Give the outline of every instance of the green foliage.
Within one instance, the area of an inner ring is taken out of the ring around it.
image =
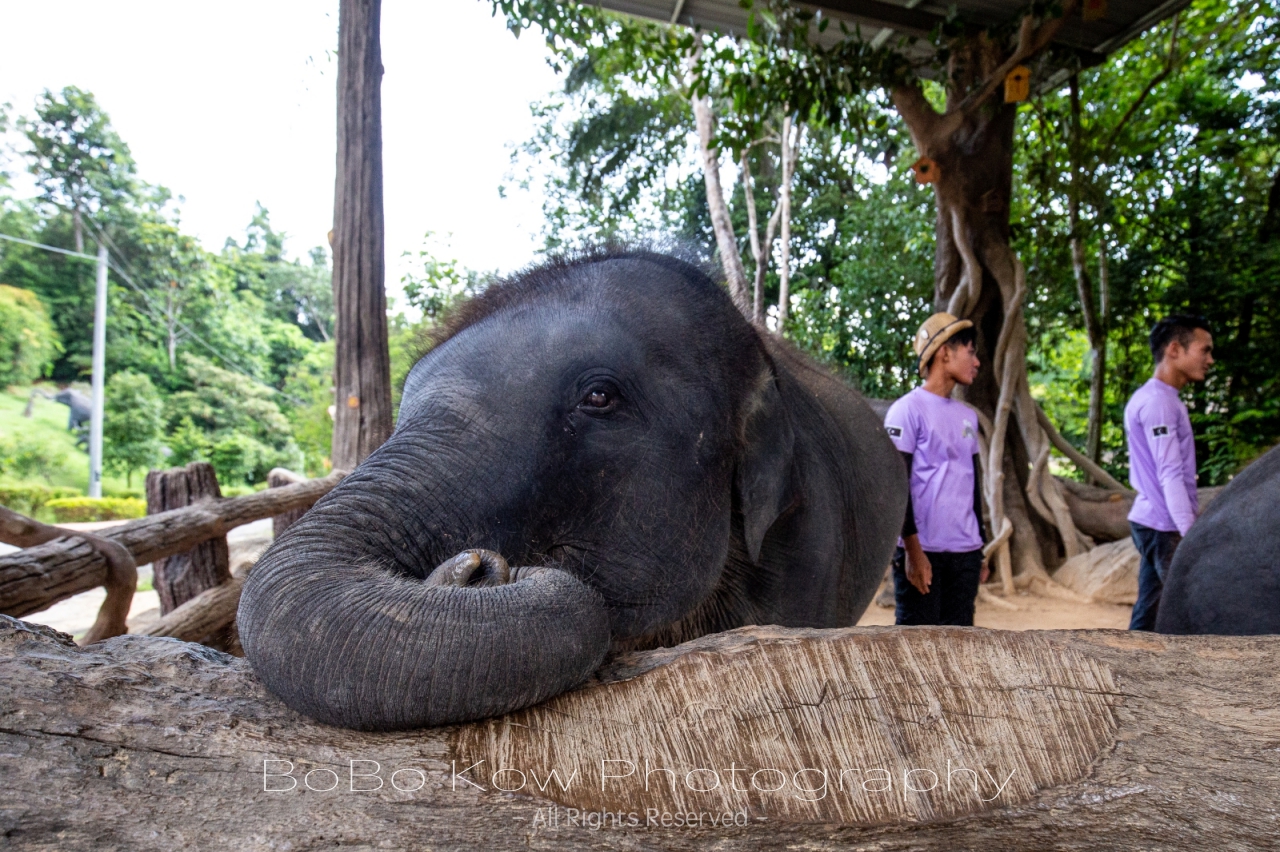
[[[163,427],[163,403],[149,377],[144,374],[125,371],[112,375],[105,388],[103,431],[103,463],[105,468],[125,475],[127,484],[131,485],[132,473],[139,468],[149,468],[161,460],[161,438]]]
[[[312,347],[300,360],[293,364],[283,384],[283,390],[293,402],[283,410],[291,425],[293,436],[304,457],[303,468],[308,475],[315,476],[327,474],[331,467],[330,459],[333,424],[329,409],[333,402],[334,343],[330,341]],[[391,349],[394,355],[394,336]]]
[[[46,374],[54,356],[61,351],[60,342],[43,305],[35,294],[27,290],[0,284],[0,387],[17,384],[26,384]]]
[[[51,499],[45,505],[52,513],[56,523],[75,523],[133,519],[146,517],[146,500],[127,497],[112,497],[94,498],[77,496]]]
[[[184,415],[178,424],[171,431],[165,441],[171,452],[169,463],[175,466],[184,466],[193,461],[207,460],[210,446],[210,442],[203,431],[196,427],[190,415]]]
[[[31,434],[20,434],[11,436],[0,436],[0,476],[11,476],[21,480],[39,476],[51,485],[54,476],[66,463],[67,453],[62,447],[44,440],[39,436]]]
[[[461,301],[480,292],[493,276],[465,268],[457,259],[447,258],[448,244],[439,240],[429,231],[424,238],[423,245],[416,254],[418,269],[410,269],[402,278],[402,284],[408,304],[422,313],[423,317],[433,322],[442,318]],[[405,251],[403,257],[412,258],[414,254]]]
[[[860,386],[868,396],[894,399],[917,385],[911,341],[920,323],[933,311],[933,200],[915,185],[903,163],[883,180],[869,178],[867,161],[825,160],[821,143],[807,150],[795,195],[800,202],[793,226],[793,251],[802,258],[793,274],[791,310],[785,331],[788,337]]]
[[[274,400],[275,396],[271,389],[237,373],[218,367],[206,359],[188,353],[183,355],[184,367],[191,389],[175,392],[165,401],[165,415],[174,463],[204,459],[213,464],[221,482],[226,485],[263,480],[271,467],[281,466],[296,469],[303,467],[304,460],[292,436],[291,425]]]
[[[1154,321],[1176,310],[1204,314],[1214,330],[1218,363],[1207,381],[1187,389],[1203,484],[1221,484],[1280,437],[1280,386],[1272,363],[1279,344],[1280,289],[1280,146],[1276,143],[1280,65],[1275,43],[1280,21],[1273,6],[1218,0],[1198,4],[1129,45],[1104,65],[1079,73],[1081,139],[1073,144],[1070,100],[1067,89],[1038,96],[1019,128],[1018,167],[1027,189],[1014,200],[1015,246],[1029,269],[1028,327],[1040,344],[1029,353],[1033,385],[1039,385],[1066,437],[1082,446],[1089,374],[1080,345],[1081,315],[1069,250],[1070,229],[1065,210],[1072,191],[1072,162],[1078,163],[1081,224],[1090,288],[1098,288],[1100,252],[1108,257],[1111,305],[1103,320],[1109,331],[1102,448],[1103,463],[1122,478],[1127,467],[1122,410],[1130,394],[1152,374],[1145,337]]]
[[[19,126],[28,143],[29,169],[42,193],[41,199],[77,216],[90,215],[127,198],[132,190],[135,167],[128,148],[111,127],[109,119],[91,94],[70,85],[56,95],[47,89],[37,102],[35,119],[20,120]]]
[[[16,512],[32,517],[46,514],[43,509],[49,501],[54,499],[80,496],[80,489],[69,487],[51,487],[36,485],[0,485],[0,504]]]

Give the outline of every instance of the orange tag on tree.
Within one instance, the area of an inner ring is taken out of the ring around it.
[[[1030,69],[1025,66],[1020,65],[1012,69],[1005,78],[1004,91],[1004,103],[1013,103],[1025,100],[1030,96]]]
[[[939,177],[940,172],[938,164],[930,158],[926,157],[922,157],[912,164],[911,168],[914,173],[914,178],[917,183],[923,184],[936,183]]]
[[[1097,21],[1105,18],[1107,14],[1107,0],[1084,0],[1082,11],[1082,17],[1085,22]]]

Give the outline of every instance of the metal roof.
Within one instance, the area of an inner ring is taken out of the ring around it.
[[[956,0],[955,4],[936,0],[820,0],[799,4],[861,29],[862,36],[878,46],[894,35],[923,36],[946,18],[949,6],[954,5],[963,18],[986,26],[1014,22],[1027,8],[1026,0]],[[1085,22],[1076,12],[1058,32],[1052,43],[1082,52],[1085,65],[1093,64],[1154,25],[1188,5],[1191,0],[1107,0],[1106,15],[1100,20]],[[735,0],[595,0],[594,5],[637,17],[711,29],[734,35],[745,33],[748,12]],[[821,39],[834,41],[841,37],[838,27],[832,25]]]

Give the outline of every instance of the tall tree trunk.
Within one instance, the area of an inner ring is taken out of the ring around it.
[[[782,167],[782,179],[780,188],[779,207],[781,211],[781,254],[779,262],[779,275],[778,334],[783,336],[789,311],[790,285],[790,263],[791,185],[795,163],[794,150],[798,147],[799,135],[793,142],[792,135],[794,123],[789,112],[783,119],[782,125],[780,158]]]
[[[749,320],[752,316],[751,299],[747,292],[746,278],[727,203],[725,199],[719,175],[720,163],[719,150],[713,146],[715,121],[710,97],[693,95],[690,99],[697,132],[709,212],[721,262],[733,301]]]
[[[974,321],[982,370],[973,385],[963,391],[964,399],[978,410],[987,436],[983,483],[993,529],[992,551],[998,571],[1007,572],[1009,559],[1020,584],[1050,582],[1045,569],[1084,550],[1087,545],[1074,526],[1061,489],[1048,472],[1049,437],[1038,421],[1037,407],[1030,394],[1025,361],[1027,334],[1022,309],[1026,293],[1025,271],[1009,245],[1009,200],[1011,195],[1015,105],[988,100],[1013,65],[1043,48],[1059,24],[1048,20],[1037,29],[1028,17],[1021,27],[1017,49],[1012,52],[983,33],[957,41],[951,54],[947,113],[939,114],[929,103],[919,85],[911,82],[893,88],[892,99],[908,126],[918,152],[936,162],[937,241],[935,263],[935,306]]]
[[[353,469],[391,434],[392,424],[389,354],[384,283],[384,237],[380,86],[383,70],[380,51],[380,0],[341,0],[339,28],[337,154],[333,250],[333,281],[336,321],[335,387],[336,391],[332,459],[335,468]]]
[[[1099,330],[1098,342],[1094,350],[1090,391],[1089,416],[1089,429],[1087,437],[1087,456],[1096,463],[1101,462],[1101,435],[1105,412],[1106,379],[1110,309],[1108,246],[1105,232],[1100,227],[1099,232],[1098,322]]]
[[[742,154],[740,166],[748,215],[749,238],[755,264],[753,290],[752,322],[759,326],[764,327],[764,285],[777,227],[782,214],[782,208],[780,204],[775,205],[766,226],[763,241],[759,235],[757,207],[754,192],[754,184],[750,170],[749,149],[745,149]]]
[[[73,237],[75,250],[80,253],[84,252],[83,224],[82,215],[79,206],[78,201],[73,204],[72,213]]]
[[[1081,197],[1083,192],[1082,136],[1083,132],[1078,80],[1078,74],[1072,74],[1069,82],[1071,123],[1069,145],[1071,169],[1068,197],[1068,216],[1072,265],[1084,323],[1090,347],[1089,358],[1091,374],[1086,445],[1086,455],[1096,463],[1100,460],[1100,446],[1105,384],[1105,359],[1106,337],[1103,319],[1100,315],[1086,265],[1084,228],[1080,216]],[[1100,260],[1100,275],[1106,261]],[[1100,258],[1105,257],[1104,248],[1100,253]]]

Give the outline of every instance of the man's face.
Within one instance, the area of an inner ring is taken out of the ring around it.
[[[1212,356],[1213,344],[1212,334],[1198,327],[1194,332],[1190,342],[1184,345],[1176,339],[1170,342],[1166,350],[1165,359],[1169,366],[1185,375],[1191,381],[1203,381],[1209,368],[1215,363]]]
[[[962,345],[949,346],[945,344],[941,347],[935,360],[935,365],[942,367],[950,377],[960,384],[968,386],[976,379],[980,366],[980,362],[976,354],[976,348],[974,343],[970,342]]]

